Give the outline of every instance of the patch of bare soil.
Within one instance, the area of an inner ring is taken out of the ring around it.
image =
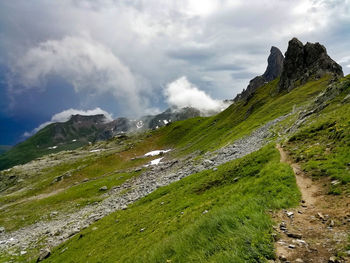
[[[343,196],[333,196],[327,194],[327,185],[329,185],[329,179],[325,178],[318,180],[313,180],[305,174],[297,163],[293,163],[290,159],[287,152],[279,145],[276,146],[279,151],[281,156],[281,161],[289,164],[292,168],[295,174],[297,184],[302,195],[302,200],[301,205],[293,209],[280,211],[272,215],[277,225],[276,229],[277,233],[275,246],[277,258],[276,262],[308,262],[323,263],[332,262],[336,263],[345,262],[350,262],[350,251],[345,251],[345,246],[348,241],[348,237],[350,233],[350,198]]]

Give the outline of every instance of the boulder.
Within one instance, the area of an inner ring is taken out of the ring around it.
[[[43,250],[40,254],[36,262],[40,262],[47,258],[51,255],[51,253],[50,249],[47,248]]]

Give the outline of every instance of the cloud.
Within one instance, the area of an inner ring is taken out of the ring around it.
[[[187,78],[183,76],[172,82],[167,85],[165,91],[164,89],[164,94],[169,105],[176,108],[193,107],[201,111],[205,115],[209,114],[213,112],[219,112],[227,107],[229,104],[225,103],[222,101],[213,99],[207,94],[203,91],[198,89],[196,86],[189,82]]]
[[[20,60],[12,67],[11,82],[11,93],[18,94],[31,89],[45,89],[47,80],[52,75],[56,75],[63,78],[73,85],[74,89],[78,94],[83,93],[92,95],[108,93],[115,97],[116,100],[120,102],[126,101],[128,105],[134,105],[133,109],[139,112],[141,101],[139,88],[137,84],[137,79],[126,65],[109,49],[97,42],[85,37],[72,37],[68,36],[60,40],[47,40],[28,50]]]
[[[29,137],[33,135],[50,124],[57,122],[64,122],[68,121],[71,117],[72,115],[76,115],[76,114],[88,116],[92,115],[103,114],[105,117],[106,122],[109,122],[113,120],[112,114],[109,113],[105,111],[98,107],[96,108],[91,110],[83,111],[85,110],[69,109],[65,110],[59,113],[54,114],[51,118],[51,120],[41,124],[30,132],[26,131],[22,136],[26,138]]]

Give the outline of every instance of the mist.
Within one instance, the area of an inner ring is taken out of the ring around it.
[[[227,108],[231,104],[222,101],[211,98],[208,94],[201,90],[195,85],[190,82],[189,81],[186,76],[183,76],[168,84],[165,88],[164,93],[166,100],[170,107],[178,108],[191,107],[195,108],[199,110],[203,116],[211,115],[212,114],[217,113]]]

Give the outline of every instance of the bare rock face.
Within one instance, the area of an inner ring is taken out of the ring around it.
[[[262,86],[266,83],[275,79],[280,76],[282,70],[284,58],[283,55],[280,50],[276,47],[272,46],[270,52],[270,54],[268,58],[268,65],[263,75],[253,78],[249,83],[246,90],[243,90],[243,92],[237,95],[234,101],[243,100],[248,101],[253,95],[258,88]]]
[[[306,82],[311,79],[317,79],[322,77],[327,74],[331,74],[336,78],[343,77],[342,67],[330,58],[327,53],[326,48],[322,45],[318,43],[306,43],[305,45],[296,38],[292,38],[289,42],[288,48],[285,54],[285,59],[283,65],[283,69],[279,85],[279,91],[291,90],[297,86]]]
[[[283,67],[284,57],[281,51],[276,47],[272,46],[270,52],[270,54],[268,58],[268,65],[266,70],[262,76],[263,77],[265,81],[271,81],[275,79],[281,75]]]

